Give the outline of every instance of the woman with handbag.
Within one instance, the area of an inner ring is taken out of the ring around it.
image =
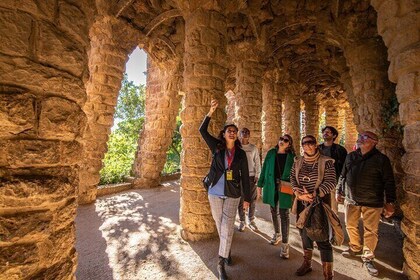
[[[291,170],[290,180],[295,196],[296,202],[293,206],[292,213],[295,209],[297,216],[296,220],[299,221],[299,215],[303,213],[304,209],[309,206],[315,200],[331,205],[329,193],[336,187],[336,181],[334,164],[334,160],[329,157],[321,155],[318,149],[316,138],[310,134],[302,138],[301,144],[304,151],[304,156],[295,161]],[[332,246],[329,241],[327,236],[326,240],[317,240],[316,242],[320,252],[323,270],[324,279],[333,279],[333,257]],[[300,232],[304,254],[304,261],[300,268],[298,268],[295,274],[298,276],[303,276],[312,270],[311,261],[312,257],[313,245],[314,240],[309,237],[305,228],[299,230]],[[328,223],[324,226],[328,227]]]
[[[252,198],[250,188],[248,166],[246,154],[241,148],[241,144],[237,137],[238,129],[234,124],[225,125],[219,134],[218,138],[213,137],[208,131],[208,127],[212,115],[218,106],[217,100],[212,100],[210,109],[199,129],[200,133],[213,154],[213,158],[209,172],[204,183],[208,189],[208,197],[213,218],[220,238],[219,249],[219,258],[217,268],[219,279],[227,279],[227,275],[225,269],[225,264],[231,265],[231,257],[230,252],[234,229],[234,223],[242,191],[244,195],[244,208],[248,208]]]
[[[292,205],[292,199],[293,193],[290,183],[290,171],[294,161],[295,153],[293,146],[293,141],[290,135],[286,134],[279,138],[278,143],[275,147],[268,151],[264,161],[262,171],[258,183],[258,195],[261,196],[261,192],[263,188],[263,203],[271,205],[270,207],[274,229],[274,235],[270,242],[273,245],[277,245],[280,241],[280,230],[279,219],[281,222],[281,246],[280,257],[287,259],[289,258],[289,246],[288,242],[290,222],[289,215],[290,209]]]

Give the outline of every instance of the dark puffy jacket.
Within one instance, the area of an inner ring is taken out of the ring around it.
[[[334,164],[336,173],[336,179],[338,179],[342,171],[347,154],[347,150],[339,144],[333,143],[331,147],[331,157],[335,160]],[[319,149],[322,155],[325,144],[323,143],[319,145]]]
[[[383,207],[385,198],[387,203],[395,202],[396,198],[396,191],[393,170],[389,158],[380,152],[375,147],[372,150],[364,155],[362,155],[360,149],[357,150],[347,155],[337,188],[338,193],[344,195],[349,202],[357,205],[371,207]]]
[[[252,201],[252,194],[250,189],[249,174],[246,152],[238,147],[235,150],[234,158],[231,165],[231,169],[233,173],[233,180],[225,181],[225,195],[228,197],[237,198],[241,197],[241,186],[243,191],[245,201],[250,202]],[[216,184],[225,171],[225,149],[218,150],[218,145],[222,142],[208,133],[208,126],[210,121],[210,117],[206,116],[201,125],[199,130],[203,138],[212,152],[213,154],[213,158],[210,170],[207,176],[210,183],[210,188]]]

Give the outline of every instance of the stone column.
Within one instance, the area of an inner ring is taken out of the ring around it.
[[[295,145],[294,146],[296,153],[299,154],[300,148],[300,137],[301,139],[300,130],[300,99],[299,94],[298,87],[293,85],[287,84],[289,85],[283,88],[285,89],[284,96],[284,115],[285,129],[285,133],[290,135],[293,139]]]
[[[262,157],[265,158],[266,153],[277,144],[278,140],[281,135],[282,119],[282,100],[281,100],[279,84],[275,82],[275,78],[268,74],[263,80],[262,89]]]
[[[102,160],[107,150],[107,142],[113,124],[115,109],[128,55],[136,45],[137,32],[117,19],[111,17],[107,17],[98,22],[90,29],[91,47],[89,57],[89,65],[90,77],[86,87],[87,95],[87,99],[83,109],[88,119],[85,133],[83,138],[84,148],[85,146],[82,167],[80,173],[79,198],[79,204],[85,204],[94,202],[96,198],[97,188],[100,178],[99,172],[102,167]],[[117,29],[119,33],[125,30],[124,35],[114,33]],[[121,38],[130,38],[130,40],[125,40],[121,43]]]
[[[246,126],[250,131],[250,143],[254,144],[260,149],[262,148],[261,133],[262,96],[262,84],[263,66],[256,60],[248,57],[236,64],[236,83],[235,106],[235,117],[234,122],[238,127],[240,129]]]
[[[328,126],[332,126],[336,128],[338,131],[339,119],[339,108],[337,103],[335,99],[328,99],[324,101],[325,114],[326,122],[327,127]]]
[[[316,138],[318,137],[319,119],[319,107],[317,103],[316,97],[312,95],[309,95],[304,97],[305,110],[306,122],[306,134],[315,136]]]
[[[224,83],[226,72],[226,39],[227,31],[226,18],[218,12],[198,7],[192,14],[185,15],[185,30],[184,85],[185,93],[181,115],[182,122],[181,133],[183,139],[182,146],[181,207],[180,212],[180,220],[182,228],[182,238],[189,240],[198,240],[212,236],[217,233],[210,210],[206,191],[202,185],[202,178],[208,173],[211,160],[211,152],[200,135],[198,129],[209,109],[211,98],[219,99],[219,107],[213,115],[210,125],[210,130],[216,137],[226,119],[224,109],[227,103],[225,98]]]
[[[420,232],[420,217],[418,213],[418,205],[420,205],[420,165],[419,161],[420,155],[420,143],[419,139],[420,129],[420,93],[419,89],[420,82],[419,75],[420,71],[419,56],[419,37],[412,34],[418,34],[418,9],[419,5],[411,1],[404,0],[396,1],[371,1],[378,14],[378,30],[388,48],[388,59],[391,63],[388,70],[389,78],[392,82],[397,83],[396,92],[399,104],[399,119],[403,128],[403,145],[405,153],[402,159],[402,167],[405,174],[403,182],[404,195],[400,202],[404,215],[402,227],[406,236],[403,247],[405,260],[403,268],[404,273],[411,279],[419,279],[420,273],[420,246],[418,239]]]
[[[225,95],[227,99],[227,104],[226,108],[227,118],[226,123],[234,123],[235,115],[235,94],[232,90],[228,90]]]
[[[176,118],[179,112],[181,98],[178,94],[179,81],[181,80],[179,63],[175,61],[168,61],[163,65],[159,65],[149,58],[147,68],[147,80],[145,112],[145,122],[138,141],[138,149],[134,166],[135,170],[135,175],[134,186],[137,188],[147,188],[158,187],[160,180],[160,175],[165,164],[167,151],[172,142],[172,138],[176,124]]]
[[[88,71],[88,53],[89,45],[88,34],[89,24],[85,15],[91,9],[80,2],[77,7],[67,2],[56,2],[56,5],[45,5],[34,1],[16,2],[11,6],[9,1],[1,1],[0,7],[0,179],[0,279],[73,279],[77,261],[77,255],[75,249],[75,220],[77,205],[77,192],[79,181],[79,169],[83,147],[81,140],[86,122],[86,117],[82,109],[86,98],[85,82]]]
[[[353,121],[353,114],[352,109],[348,107],[344,109],[345,115],[345,148],[346,148],[348,152],[352,151],[354,146],[355,145],[357,140],[358,134],[356,127],[356,126]]]

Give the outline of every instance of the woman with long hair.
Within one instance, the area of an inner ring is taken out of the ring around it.
[[[225,269],[225,264],[230,265],[232,262],[230,251],[234,230],[234,222],[242,191],[244,195],[244,208],[248,208],[252,198],[250,188],[248,166],[246,154],[241,148],[241,144],[237,137],[238,129],[234,124],[225,125],[219,134],[218,138],[213,137],[208,131],[208,126],[212,115],[218,106],[217,100],[212,100],[210,109],[199,129],[202,136],[213,154],[213,158],[209,172],[204,181],[205,184],[208,189],[208,197],[210,204],[212,215],[215,222],[220,239],[219,248],[219,259],[217,269],[219,275],[219,279],[227,279],[227,275]]]
[[[276,245],[280,242],[280,237],[282,242],[281,247],[280,256],[285,259],[289,259],[289,243],[288,245],[290,221],[289,215],[292,204],[292,193],[290,185],[290,171],[294,161],[295,153],[293,146],[293,140],[291,136],[286,134],[279,138],[278,143],[275,147],[268,151],[264,161],[262,171],[258,183],[258,192],[260,197],[262,188],[263,196],[262,194],[263,203],[271,205],[270,207],[274,229],[274,235],[270,242],[271,244]],[[285,189],[282,191],[282,186],[290,190],[287,194]],[[281,223],[281,236],[280,233],[280,227],[279,220]]]
[[[304,153],[303,157],[295,160],[291,172],[291,184],[297,200],[296,209],[297,216],[296,220],[299,220],[299,216],[305,208],[309,206],[314,200],[316,196],[319,196],[323,203],[330,205],[330,192],[336,187],[336,180],[334,162],[332,158],[320,154],[315,136],[307,135],[302,138],[301,143]],[[298,276],[302,276],[313,270],[311,265],[313,246],[314,241],[309,238],[305,228],[299,230],[301,237],[304,256],[304,260],[301,266],[297,270],[295,274]],[[332,246],[328,240],[316,242],[320,252],[323,270],[324,279],[333,279],[333,257]]]

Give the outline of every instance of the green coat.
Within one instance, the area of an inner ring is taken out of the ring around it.
[[[275,208],[275,192],[278,191],[275,182],[275,161],[277,152],[277,148],[272,148],[274,149],[269,150],[264,161],[263,166],[258,183],[258,187],[263,188],[263,196],[262,194],[263,203],[268,204]],[[287,154],[285,166],[282,175],[281,180],[283,181],[290,182],[290,171],[294,162],[295,155],[291,153]],[[292,207],[292,195],[281,193],[279,193],[279,208],[283,209],[287,209]]]

